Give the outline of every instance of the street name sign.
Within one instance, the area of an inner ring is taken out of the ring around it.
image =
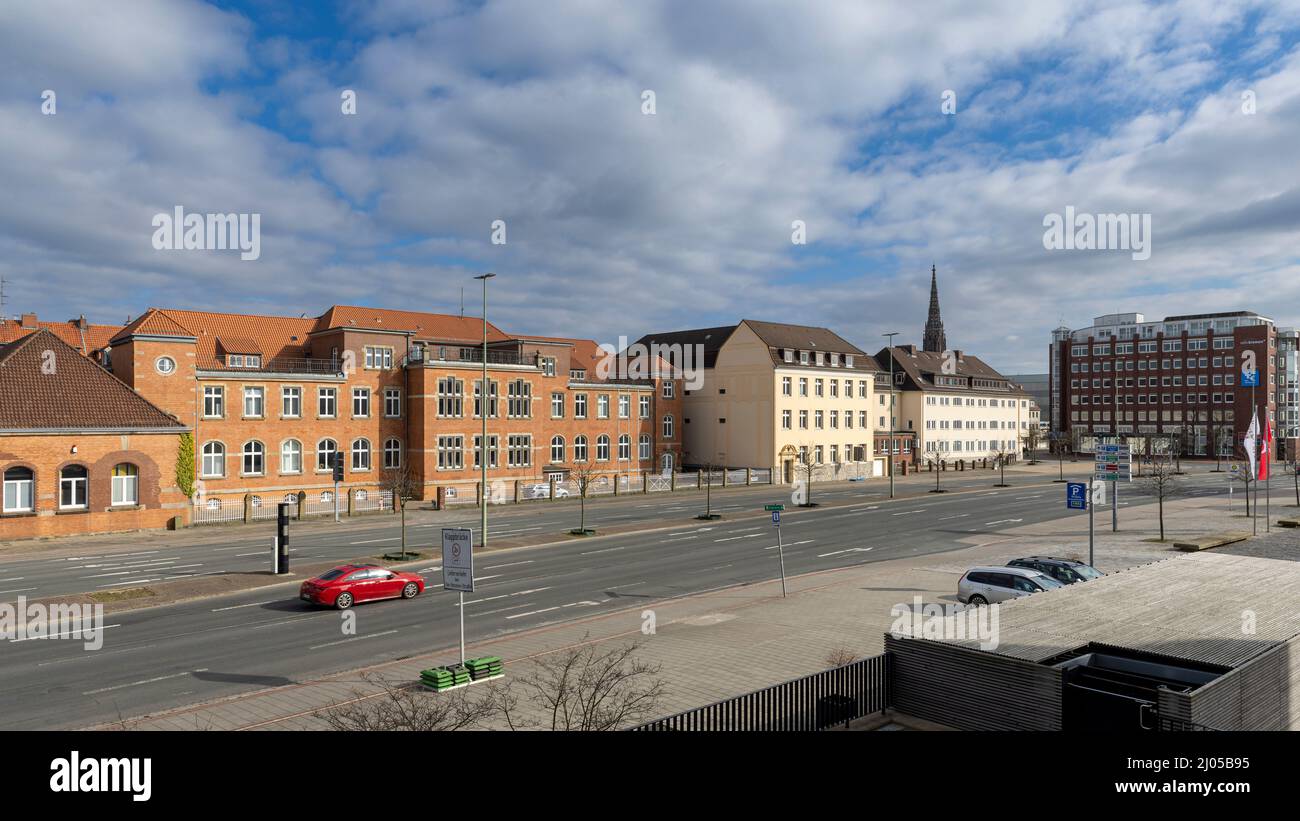
[[[1130,447],[1126,444],[1104,444],[1098,446],[1095,455],[1095,470],[1094,475],[1098,480],[1131,482],[1131,458]]]

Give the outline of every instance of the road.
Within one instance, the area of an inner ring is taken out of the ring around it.
[[[88,653],[79,640],[10,640],[0,664],[6,694],[0,713],[0,729],[77,727],[301,680],[454,645],[458,639],[457,598],[441,590],[438,562],[416,565],[430,585],[420,598],[358,605],[356,635],[343,635],[338,612],[310,608],[296,599],[296,584],[109,616],[102,649]],[[692,521],[670,529],[487,553],[476,562],[478,590],[465,600],[468,641],[699,592],[771,579],[778,575],[775,533],[769,520],[750,519],[707,523]],[[963,538],[1066,516],[1061,486],[1052,483],[992,490],[984,474],[985,490],[888,501],[879,499],[878,487],[845,505],[786,511],[782,525],[787,573],[796,574],[956,549]],[[1221,494],[1226,484],[1219,477],[1197,476],[1186,480],[1187,495]],[[1121,506],[1145,502],[1136,484],[1126,490]],[[629,630],[639,624],[638,609],[628,613]]]

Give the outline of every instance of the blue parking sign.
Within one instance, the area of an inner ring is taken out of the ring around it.
[[[772,520],[773,524],[780,525],[780,511],[774,510],[772,512]]]
[[[1067,484],[1067,508],[1082,510],[1087,509],[1087,484],[1071,482]]]

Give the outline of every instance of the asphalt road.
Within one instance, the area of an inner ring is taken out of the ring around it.
[[[9,640],[0,664],[6,694],[0,709],[0,729],[29,729],[85,726],[264,687],[280,685],[456,644],[458,638],[457,597],[442,590],[438,562],[418,565],[429,586],[419,598],[358,605],[356,635],[343,635],[338,612],[312,608],[296,600],[297,583],[107,617],[102,650],[86,651],[80,640]],[[469,641],[683,595],[775,578],[779,574],[775,534],[769,520],[689,522],[669,530],[491,552],[476,560],[477,592],[466,597],[466,632]],[[790,575],[956,549],[961,538],[1071,515],[1064,508],[1062,486],[1049,484],[994,489],[980,491],[881,501],[876,487],[848,505],[786,511],[782,523],[787,571]],[[1186,481],[1187,495],[1220,494],[1227,485],[1220,477],[1197,476]],[[1120,505],[1146,502],[1134,484]],[[638,610],[628,614],[630,630],[639,624]]]

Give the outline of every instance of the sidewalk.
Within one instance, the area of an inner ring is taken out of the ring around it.
[[[957,577],[973,564],[999,564],[1022,554],[1087,555],[1087,515],[1081,515],[994,533],[975,533],[958,540],[964,546],[949,552],[913,558],[906,557],[790,578],[788,599],[781,599],[779,580],[637,605],[625,610],[478,642],[466,646],[469,656],[495,655],[505,659],[507,677],[540,656],[589,641],[610,646],[641,640],[640,659],[659,665],[669,691],[658,712],[668,715],[830,667],[830,654],[846,651],[860,658],[883,651],[883,635],[894,620],[890,609],[920,596],[925,602],[954,603]],[[125,723],[127,729],[323,729],[326,725],[313,712],[378,691],[360,676],[365,671],[395,682],[414,682],[420,669],[457,660],[457,649],[448,648],[387,664],[170,711]],[[1109,515],[1097,515],[1096,565],[1108,572],[1182,555],[1168,543],[1157,543],[1155,504],[1120,509],[1120,533],[1109,532]],[[1167,540],[1221,531],[1250,529],[1250,521],[1227,512],[1225,501],[1197,499],[1165,502]],[[641,634],[642,612],[653,611],[658,625],[654,636]],[[1275,517],[1295,512],[1274,505]]]

